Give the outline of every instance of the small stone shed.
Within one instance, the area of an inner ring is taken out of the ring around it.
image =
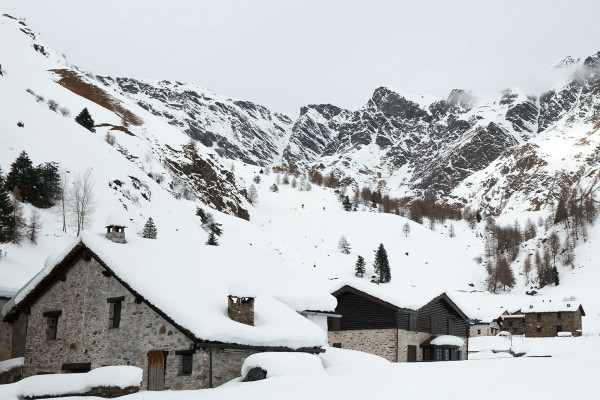
[[[14,324],[25,318],[27,331],[24,348],[24,376],[51,373],[83,372],[106,365],[131,365],[143,368],[143,390],[192,389],[215,387],[239,376],[243,360],[251,354],[268,351],[285,351],[319,353],[326,342],[326,332],[300,313],[309,310],[324,314],[334,312],[335,299],[328,293],[303,284],[303,280],[287,274],[289,270],[264,265],[259,262],[252,266],[259,293],[254,294],[230,292],[246,265],[235,265],[224,252],[204,245],[191,249],[175,240],[167,243],[133,236],[125,241],[123,237],[113,238],[110,230],[107,235],[85,232],[52,261],[2,307],[3,323]],[[293,281],[296,292],[280,282]]]

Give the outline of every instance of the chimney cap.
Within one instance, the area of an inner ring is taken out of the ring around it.
[[[118,212],[114,212],[108,215],[106,222],[106,227],[116,226],[119,227],[128,227],[129,222],[130,222],[128,218],[122,213]]]

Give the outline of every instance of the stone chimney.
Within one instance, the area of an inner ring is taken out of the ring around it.
[[[241,297],[230,295],[228,297],[228,316],[234,321],[252,326],[254,325],[254,297]]]
[[[125,228],[127,227],[126,223],[128,222],[125,217],[116,213],[113,213],[108,216],[107,221],[106,230],[106,238],[116,243],[126,244],[125,235]]]
[[[125,235],[125,226],[113,225],[109,225],[105,227],[107,230],[106,234],[106,238],[116,243],[126,244]]]

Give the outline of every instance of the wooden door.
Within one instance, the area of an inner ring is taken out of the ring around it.
[[[163,350],[157,350],[153,351],[148,351],[148,390],[153,391],[160,391],[164,390],[165,372],[165,356]]]
[[[417,347],[414,345],[408,345],[407,352],[407,361],[410,362],[416,362],[417,360]]]

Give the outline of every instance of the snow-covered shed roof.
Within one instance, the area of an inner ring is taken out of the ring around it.
[[[336,299],[308,278],[281,266],[270,259],[268,254],[262,254],[250,247],[245,255],[215,246],[186,246],[186,241],[174,240],[148,240],[132,235],[127,244],[118,244],[106,239],[103,235],[83,231],[82,236],[70,245],[24,286],[3,308],[2,313],[6,320],[18,312],[21,302],[28,302],[44,284],[44,280],[50,279],[54,270],[65,266],[81,249],[88,249],[94,257],[118,279],[148,303],[172,320],[176,325],[199,340],[253,346],[300,348],[307,347],[319,347],[327,341],[323,330],[297,312],[305,310],[335,311]],[[254,306],[255,316],[254,327],[233,321],[227,316],[227,297],[232,287],[239,286],[240,281],[247,281],[246,288],[257,288]],[[156,289],[160,281],[160,290]]]
[[[580,303],[576,301],[554,301],[550,300],[538,301],[534,303],[530,303],[522,307],[521,310],[522,313],[533,313],[556,312],[574,312],[581,308],[582,313],[585,317],[585,313]]]
[[[388,284],[377,284],[361,279],[352,278],[338,281],[329,289],[334,296],[346,290],[354,290],[371,297],[379,300],[392,308],[407,309],[416,311],[440,297],[444,297],[456,310],[460,314],[466,319],[468,318],[447,292],[440,293],[439,289],[427,287],[401,286]]]

